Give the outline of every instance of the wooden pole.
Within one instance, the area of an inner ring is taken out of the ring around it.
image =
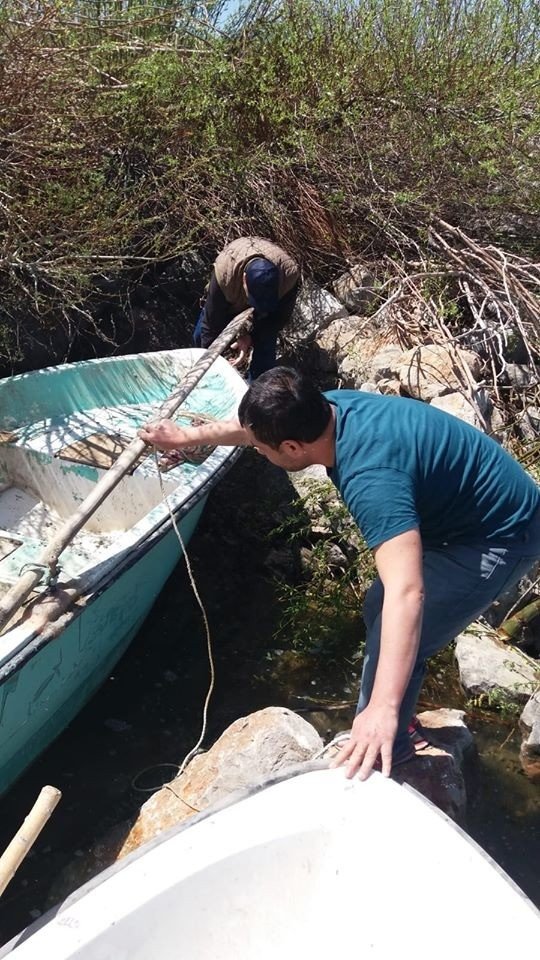
[[[2,895],[18,868],[29,851],[57,805],[62,795],[60,790],[51,786],[44,786],[31,810],[3,854],[0,858],[0,895]]]
[[[114,464],[105,474],[77,510],[63,526],[39,558],[19,579],[0,602],[0,633],[42,578],[45,567],[54,574],[61,553],[140,457],[147,445],[142,439],[136,438],[125,449]],[[250,329],[253,312],[251,308],[240,314],[229,324],[188,372],[177,389],[171,394],[156,413],[156,418],[170,418],[194,388],[216,359],[236,338],[239,334]]]

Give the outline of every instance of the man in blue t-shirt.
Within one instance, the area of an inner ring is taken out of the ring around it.
[[[293,472],[323,463],[374,553],[378,576],[367,592],[364,608],[366,647],[357,714],[349,737],[334,763],[346,763],[349,777],[358,770],[364,779],[378,761],[384,774],[415,755],[410,733],[427,659],[451,641],[509,586],[517,582],[540,556],[540,494],[533,480],[494,440],[460,420],[421,402],[354,391],[320,392],[305,375],[281,366],[265,373],[254,382],[241,401],[237,420],[182,429],[166,420],[140,431],[141,438],[165,450],[195,444],[252,445],[271,462]]]

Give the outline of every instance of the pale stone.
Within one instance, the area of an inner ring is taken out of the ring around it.
[[[378,391],[383,395],[402,396],[402,390],[400,381],[395,379],[389,379],[387,380],[378,380],[377,385]]]
[[[524,735],[520,751],[520,760],[523,771],[533,782],[540,782],[540,693],[538,689],[528,702],[523,711],[520,718],[520,727]]]
[[[323,742],[314,727],[298,715],[283,707],[269,707],[233,722],[208,752],[195,756],[184,772],[151,796],[142,806],[135,822],[116,825],[87,855],[73,861],[56,880],[51,890],[50,903],[57,902],[94,875],[165,830],[187,819],[196,813],[241,791],[260,785],[286,768],[315,757],[322,748]]]
[[[341,387],[345,389],[360,390],[364,383],[373,383],[371,376],[368,359],[359,350],[355,350],[341,360],[338,365],[338,375]]]
[[[538,376],[535,370],[532,366],[525,364],[511,363],[507,363],[504,369],[504,373],[511,386],[519,390],[532,386],[538,383]]]
[[[510,703],[521,704],[528,700],[540,681],[540,669],[518,650],[504,643],[492,633],[477,625],[473,630],[469,629],[457,638],[455,651],[462,685],[467,693],[476,696],[484,695],[494,706]]]
[[[376,382],[378,379],[393,380],[396,376],[404,355],[403,350],[398,345],[392,344],[387,344],[375,353],[370,362],[371,375]]]
[[[354,316],[333,320],[327,327],[318,333],[310,355],[311,364],[325,372],[333,372],[337,371],[339,360],[346,356],[349,349],[355,345],[363,336],[367,320]]]
[[[362,383],[359,388],[361,392],[374,393],[380,393],[378,385],[369,381],[365,381],[367,382]]]
[[[430,405],[466,422],[478,429],[482,429],[482,425],[475,410],[471,404],[462,393],[456,392],[433,398]]]
[[[377,382],[382,379],[393,378],[398,358],[403,356],[401,349],[393,344],[388,344],[381,346],[381,336],[367,337],[363,336],[356,339],[350,343],[346,352],[338,353],[338,373],[343,387],[359,390],[364,382]]]
[[[313,339],[334,320],[348,316],[348,311],[340,301],[329,291],[310,281],[305,281],[302,286],[295,307],[291,324],[288,330],[288,338],[293,344],[307,342]]]
[[[354,552],[362,548],[362,539],[357,525],[350,515],[334,485],[327,475],[324,467],[316,465],[297,472],[291,472],[288,476],[297,493],[303,500],[303,507],[310,521],[310,532],[313,537],[339,537],[343,547]]]
[[[373,300],[374,276],[369,270],[360,264],[353,265],[333,283],[333,292],[346,306],[350,310],[365,310]]]
[[[323,465],[314,464],[302,470],[288,473],[289,480],[300,497],[309,496],[313,494],[323,493],[327,495],[332,491],[333,485],[328,476],[326,469]]]
[[[270,707],[233,722],[208,752],[194,758],[183,773],[155,794],[144,804],[126,841],[118,855],[123,856],[172,824],[176,823],[240,790],[245,790],[260,784],[284,768],[314,757],[322,747],[322,741],[313,727],[301,717],[286,708]]]
[[[455,761],[460,764],[464,762],[471,751],[475,751],[475,742],[472,734],[465,723],[465,711],[451,708],[440,708],[432,710],[424,711],[417,715],[421,725],[429,734],[428,739],[432,740],[434,745],[451,753]]]
[[[464,375],[461,371],[461,367],[453,357],[453,352],[441,345],[428,345],[411,349],[402,355],[398,370],[398,376],[406,392],[415,398],[430,401],[435,397],[462,390],[462,379]],[[479,377],[481,369],[480,358],[472,352],[457,349],[455,352],[468,367],[473,377]]]

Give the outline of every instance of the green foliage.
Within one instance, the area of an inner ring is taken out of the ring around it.
[[[401,255],[402,236],[421,237],[431,217],[438,214],[465,228],[475,216],[488,226],[508,214],[520,215],[539,206],[535,151],[540,130],[538,45],[540,18],[538,6],[526,0],[301,0],[251,3],[227,24],[214,27],[224,4],[208,2],[209,20],[200,17],[191,3],[118,2],[99,0],[30,5],[20,0],[5,0],[0,18],[0,79],[3,97],[0,118],[1,281],[3,306],[12,323],[54,323],[59,309],[83,308],[97,272],[120,274],[201,246],[210,256],[233,234],[256,232],[271,236],[301,257],[305,270],[325,279],[336,260],[352,253]]]
[[[343,655],[343,650],[350,646],[357,653],[362,646],[363,628],[361,620],[361,598],[375,575],[373,559],[346,507],[336,495],[332,485],[315,481],[296,505],[296,509],[288,520],[274,531],[274,535],[285,536],[303,550],[304,564],[304,577],[300,583],[279,582],[277,586],[282,612],[275,642],[288,642],[297,651],[324,653],[325,660]]]
[[[486,693],[479,694],[468,701],[468,707],[480,710],[493,710],[499,713],[503,718],[517,718],[522,711],[523,705],[518,704],[510,697],[506,691],[495,687],[494,689]]]

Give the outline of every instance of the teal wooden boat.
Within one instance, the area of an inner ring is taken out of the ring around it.
[[[0,635],[0,793],[4,793],[35,758],[64,729],[110,673],[143,622],[181,555],[181,546],[171,524],[171,509],[185,544],[189,541],[211,490],[239,453],[233,448],[218,447],[192,456],[166,472],[159,471],[156,459],[149,453],[125,476],[61,554],[58,580],[52,592],[45,577]],[[189,349],[82,362],[54,367],[0,381],[0,601],[41,557],[45,548],[93,489],[142,424],[151,418],[204,351]],[[232,417],[247,386],[226,360],[219,356],[186,400],[175,419],[188,424],[197,416],[218,419]],[[64,612],[51,619],[51,603],[55,608],[64,597]]]

